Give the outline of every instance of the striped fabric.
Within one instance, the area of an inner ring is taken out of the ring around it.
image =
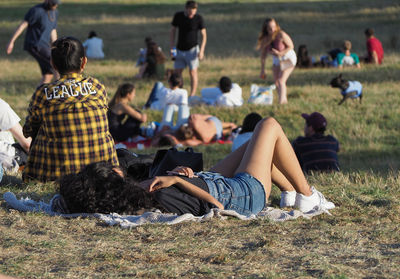
[[[55,180],[64,175],[78,172],[89,163],[101,161],[108,161],[115,165],[119,165],[112,137],[109,132],[107,116],[107,94],[103,85],[96,79],[89,77],[85,78],[78,74],[69,74],[52,83],[40,86],[33,95],[28,110],[28,115],[23,130],[25,136],[34,138],[30,151],[27,164],[24,169],[23,177],[25,181],[32,179],[43,181]]]
[[[318,134],[314,134],[313,136],[307,137],[298,137],[292,144],[295,152],[303,171],[307,173],[311,171],[340,171],[337,152],[339,152],[339,143],[336,138],[330,135],[325,136]]]

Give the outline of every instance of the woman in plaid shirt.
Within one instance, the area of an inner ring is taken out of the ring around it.
[[[102,161],[107,161],[115,165],[119,165],[112,137],[109,131],[107,117],[107,95],[104,86],[97,79],[90,77],[83,77],[82,73],[87,61],[84,49],[80,41],[72,37],[63,37],[53,43],[51,51],[51,57],[53,65],[62,77],[53,83],[41,85],[33,95],[28,110],[28,114],[23,130],[26,137],[32,137],[33,141],[29,154],[28,161],[23,173],[23,180],[36,179],[42,181],[51,181],[67,174],[77,173],[84,167],[90,163]]]

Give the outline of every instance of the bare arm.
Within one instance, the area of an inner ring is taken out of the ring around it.
[[[51,44],[52,43],[57,40],[57,33],[56,29],[53,29],[51,32],[50,36],[51,40]]]
[[[200,47],[199,58],[201,61],[204,57],[204,53],[207,40],[207,35],[206,30],[204,27],[202,30],[201,28],[202,42]]]
[[[261,53],[260,57],[261,67],[260,77],[263,79],[267,78],[266,77],[265,70],[265,63],[267,56],[268,52],[267,49],[267,45],[262,45],[261,48]]]
[[[28,22],[26,21],[22,21],[20,25],[17,28],[15,32],[10,40],[10,41],[7,47],[7,54],[11,54],[13,50],[14,46],[14,44],[16,40],[23,32],[28,26]]]
[[[379,61],[376,51],[372,51],[371,56],[372,54],[372,59],[371,63],[372,62],[377,65],[379,64]]]
[[[292,40],[288,34],[283,31],[282,30],[281,34],[284,45],[286,46],[284,50],[280,51],[276,50],[277,49],[272,49],[272,53],[278,56],[283,56],[289,51],[294,49],[294,45]]]
[[[140,187],[151,193],[151,192],[172,186],[173,185],[177,185],[181,189],[187,193],[197,198],[212,204],[216,205],[219,209],[224,209],[223,205],[207,192],[202,189],[183,179],[177,176],[157,176],[152,179],[144,181],[139,184]]]
[[[15,126],[8,130],[12,133],[12,134],[15,139],[19,142],[23,149],[27,152],[29,152],[30,145],[32,140],[29,136],[29,138],[25,138],[23,134],[22,127],[18,122]]]
[[[132,117],[142,122],[146,122],[147,120],[147,115],[143,113],[141,113],[136,110],[129,105],[127,104],[122,104],[122,111]]]
[[[170,30],[170,50],[172,50],[172,49],[175,45],[175,41],[176,27],[174,26],[172,26]],[[172,57],[172,52],[170,52],[170,53]]]

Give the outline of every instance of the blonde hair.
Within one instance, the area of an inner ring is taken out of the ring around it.
[[[281,29],[279,25],[275,19],[273,18],[267,18],[263,23],[261,31],[259,34],[257,42],[256,49],[258,50],[265,46],[269,45],[276,37],[281,31]],[[267,28],[269,23],[272,22],[273,20],[276,24],[276,30],[273,34],[269,34]],[[266,39],[269,39],[267,42]]]
[[[345,40],[343,43],[343,46],[344,50],[351,50],[352,46],[351,42],[349,40]]]

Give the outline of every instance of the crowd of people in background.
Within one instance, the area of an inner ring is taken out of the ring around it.
[[[61,191],[71,212],[114,210],[118,212],[132,212],[139,203],[134,198],[139,196],[171,212],[179,213],[192,212],[202,214],[213,207],[229,208],[245,215],[258,213],[265,205],[271,190],[271,180],[282,190],[281,207],[296,206],[306,212],[317,204],[323,204],[327,209],[334,208],[333,204],[326,201],[321,194],[307,183],[304,174],[313,171],[340,171],[338,159],[339,143],[333,136],[324,134],[327,126],[327,120],[321,113],[301,114],[305,120],[304,133],[290,144],[278,123],[272,118],[263,119],[261,115],[254,113],[247,114],[241,127],[208,114],[190,114],[190,104],[203,104],[230,107],[243,106],[242,88],[225,75],[221,77],[216,87],[201,89],[201,97],[197,97],[199,60],[204,59],[207,40],[206,26],[203,17],[197,13],[198,5],[195,1],[187,1],[184,9],[173,16],[170,32],[170,54],[174,62],[174,71],[166,71],[165,66],[167,59],[159,45],[152,38],[147,37],[138,62],[139,70],[136,78],[153,78],[157,80],[143,109],[163,110],[163,120],[151,128],[151,134],[144,124],[150,120],[147,114],[132,106],[136,93],[135,84],[125,83],[120,85],[109,103],[104,85],[95,78],[81,75],[89,59],[104,59],[103,40],[92,30],[84,43],[73,37],[57,38],[58,0],[46,0],[30,9],[13,35],[7,47],[8,55],[12,52],[17,38],[27,29],[24,47],[38,62],[42,75],[40,85],[33,94],[28,107],[28,113],[23,128],[19,123],[20,119],[5,101],[0,99],[0,152],[12,157],[23,169],[23,180],[53,181],[62,178]],[[135,190],[128,190],[126,175],[119,167],[115,144],[136,136],[146,137],[152,134],[154,146],[169,145],[185,145],[194,146],[205,144],[231,136],[233,140],[232,153],[210,170],[214,172],[199,173],[195,180],[190,168],[181,167],[175,170],[189,179],[183,179],[176,176],[156,177],[135,185]],[[317,66],[360,67],[360,62],[382,64],[384,55],[382,45],[371,28],[365,30],[367,54],[361,58],[353,52],[351,42],[345,40],[341,50],[332,50],[333,59],[326,58],[314,59],[310,57],[306,45],[299,46],[297,56],[292,39],[273,18],[267,18],[263,23],[257,41],[261,64],[260,77],[266,79],[266,58],[270,55],[272,59],[272,72],[278,95],[278,104],[288,103],[287,81],[295,67],[308,68]],[[112,193],[118,204],[105,206],[104,200],[96,200],[92,192],[83,194],[84,199],[78,199],[77,194],[101,181],[97,180],[91,185],[82,182],[81,177],[95,180],[99,173],[103,174],[103,183],[115,181],[120,190]],[[238,196],[247,195],[255,202],[247,203],[239,199],[229,202],[223,198],[223,192],[232,185],[232,195],[245,185],[251,193],[245,192]],[[191,209],[184,210],[171,207],[175,201],[190,200]],[[186,66],[189,70],[190,92],[183,88],[182,73]],[[181,192],[179,197],[165,192],[173,185]],[[101,205],[89,208],[82,204],[85,198]],[[168,87],[160,81],[167,75]],[[122,207],[129,201],[132,206]],[[174,125],[175,112],[178,117]]]

